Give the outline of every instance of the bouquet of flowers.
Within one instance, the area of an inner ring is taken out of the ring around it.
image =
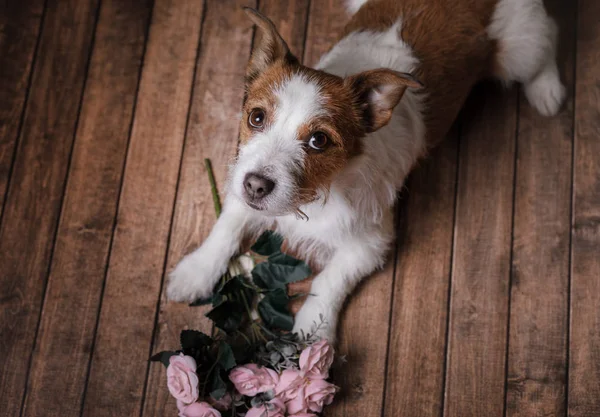
[[[215,330],[211,336],[195,330],[182,330],[180,338],[181,349],[157,353],[150,360],[162,362],[166,368],[168,389],[176,400],[180,417],[219,417],[223,416],[268,417],[310,417],[322,412],[324,407],[332,402],[338,388],[329,379],[331,366],[334,360],[334,349],[328,342],[314,336],[325,322],[315,323],[310,334],[292,335],[293,318],[287,308],[290,298],[287,293],[287,284],[307,278],[311,273],[310,268],[303,262],[281,252],[282,237],[272,232],[264,232],[248,252],[231,260],[228,271],[223,275],[211,299],[197,301],[191,305],[212,304],[212,309],[205,315],[213,322]],[[207,167],[211,182],[217,215],[221,211],[209,161]]]

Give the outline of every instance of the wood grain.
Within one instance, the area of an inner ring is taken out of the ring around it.
[[[393,295],[385,403],[385,416],[396,417],[399,409],[404,411],[405,415],[413,417],[438,415],[442,407],[444,384],[448,299],[454,224],[458,144],[458,130],[456,126],[440,147],[431,154],[411,176],[407,184],[407,192],[402,195],[407,200],[401,202],[398,257]]]
[[[131,416],[140,414],[156,313],[164,267],[169,232],[198,47],[203,8],[203,3],[198,1],[158,0],[154,6],[124,176],[115,230],[83,412],[83,416]]]
[[[183,256],[196,248],[210,232],[216,218],[208,179],[204,164],[204,158],[211,159],[216,180],[222,194],[226,179],[228,162],[233,158],[237,144],[239,117],[243,96],[243,82],[252,40],[252,24],[240,8],[244,5],[256,6],[245,0],[211,0],[206,3],[206,14],[202,31],[199,59],[181,169],[168,255],[167,270],[171,270]],[[211,322],[203,316],[207,308],[191,307],[181,303],[167,302],[163,291],[154,344],[153,352],[177,348],[179,344],[179,334],[185,327],[211,333]],[[143,415],[148,416],[162,416],[176,414],[176,405],[166,388],[165,369],[159,364],[151,364]]]
[[[550,13],[559,19],[560,33],[560,54],[558,60],[563,78],[569,90],[569,98],[561,113],[553,118],[542,117],[529,105],[524,97],[520,96],[519,126],[518,130],[513,251],[506,410],[506,416],[556,416],[565,415],[568,317],[569,261],[571,199],[571,188],[573,109],[573,81],[574,7],[564,2],[547,2]]]
[[[288,45],[292,53],[302,62],[305,50],[305,40],[307,28],[307,19],[309,12],[310,0],[292,0],[283,2],[276,0],[261,0],[259,3],[261,12],[271,19],[275,24],[280,34],[284,39]]]
[[[79,416],[83,397],[105,274],[123,168],[151,7],[150,1],[126,0],[109,0],[103,2],[95,37],[95,44],[90,65],[59,226],[39,332],[33,357],[23,414],[35,416]],[[69,359],[65,367],[65,354]]]
[[[67,0],[54,4],[49,4],[47,8],[22,128],[0,229],[0,292],[2,299],[0,306],[0,358],[0,415],[7,416],[19,415],[44,292],[64,188],[65,181],[91,47],[97,9],[97,0]]]
[[[346,11],[343,0],[312,0],[310,6],[310,12],[308,20],[308,30],[304,54],[304,60],[305,65],[312,66],[316,65],[321,56],[330,49],[340,37],[344,27],[350,18]]]
[[[600,67],[600,26],[597,17],[600,13],[600,3],[593,0],[579,0],[578,27],[575,115],[574,184],[571,277],[571,320],[569,378],[569,402],[568,413],[569,417],[590,417],[600,415],[600,234],[600,85],[598,81],[598,75]]]
[[[459,175],[455,228],[448,355],[444,415],[448,417],[496,417],[504,414],[505,355],[508,313],[515,140],[517,97],[514,90],[509,93],[488,85],[476,89],[465,111],[460,144]]]
[[[24,1],[4,2],[0,6],[0,56],[2,60],[0,67],[0,118],[0,220],[1,220],[5,197],[11,170],[15,145],[18,137],[25,103],[30,82],[36,47],[40,31],[45,0],[28,0]]]

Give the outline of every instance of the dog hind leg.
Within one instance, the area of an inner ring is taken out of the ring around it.
[[[525,94],[530,104],[541,114],[547,116],[555,115],[559,110],[566,96],[566,89],[561,83],[556,61],[556,45],[558,28],[554,21],[547,15],[542,0],[499,0],[491,22],[488,28],[488,36],[497,41],[498,47],[494,64],[494,75],[508,84],[514,81],[523,83]]]

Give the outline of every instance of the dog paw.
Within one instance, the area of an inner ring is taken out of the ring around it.
[[[305,303],[295,316],[294,325],[292,332],[298,334],[300,337],[309,335],[313,335],[318,338],[327,339],[331,344],[335,343],[336,330],[335,325],[336,317],[319,303],[315,301],[315,297],[309,297]]]
[[[222,268],[215,265],[212,266],[206,259],[198,254],[190,254],[182,259],[173,271],[169,275],[169,280],[166,293],[169,300],[181,302],[192,302],[202,298],[207,298],[211,296],[216,283],[226,268],[226,265]]]
[[[555,67],[551,67],[546,69],[525,85],[525,94],[530,104],[543,116],[552,116],[558,113],[566,97],[566,89],[560,81],[558,73]]]

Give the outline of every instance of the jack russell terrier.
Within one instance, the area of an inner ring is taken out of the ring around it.
[[[382,266],[394,238],[393,209],[397,193],[416,161],[445,136],[472,87],[483,78],[496,78],[505,83],[522,82],[528,102],[543,115],[555,115],[567,94],[558,74],[555,55],[557,28],[539,0],[350,0],[347,7],[353,15],[336,44],[321,59],[314,69],[301,65],[269,19],[252,9],[244,10],[262,33],[247,65],[238,154],[231,168],[223,212],[203,246],[183,258],[171,274],[167,290],[168,299],[187,302],[209,296],[245,237],[271,227],[285,237],[288,246],[321,269],[313,281],[309,297],[296,316],[294,332],[308,332],[321,315],[327,324],[318,336],[334,341],[339,312],[345,299],[358,282]]]

